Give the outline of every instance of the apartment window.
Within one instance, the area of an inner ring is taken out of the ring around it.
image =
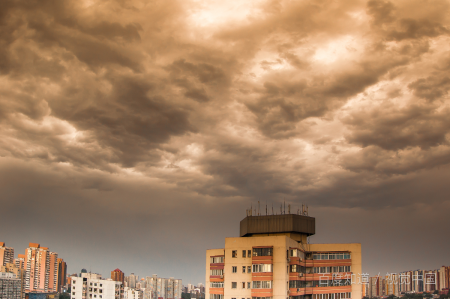
[[[242,250],[242,257],[245,258],[246,258],[246,250]],[[243,299],[244,299],[244,298],[243,297]]]
[[[232,287],[231,285],[232,289],[236,289],[237,287],[237,282],[232,282]]]
[[[223,282],[210,282],[210,288],[222,288],[224,287]]]
[[[272,281],[253,281],[252,284],[252,289],[265,289],[272,288]]]
[[[242,266],[242,273],[245,273],[246,271],[246,266]]]
[[[252,265],[252,271],[253,273],[266,272],[273,272],[273,265],[271,264],[256,264]]]
[[[245,282],[242,282],[242,288],[245,289]],[[243,299],[245,299],[244,297]]]
[[[75,290],[75,286],[73,286],[74,291]]]
[[[327,260],[344,259],[351,259],[351,257],[350,253],[315,253],[317,254],[313,254],[313,259],[318,260]]]
[[[224,263],[224,257],[222,256],[218,256],[220,257],[210,257],[210,263]]]
[[[97,286],[97,283],[94,283],[94,286]]]
[[[237,273],[237,266],[232,266],[232,273]]]
[[[222,269],[214,269],[210,270],[210,275],[212,276],[223,275],[223,271],[225,270]]]
[[[249,282],[247,282],[247,288],[250,289],[251,287],[251,283]],[[246,298],[249,299],[251,298]]]
[[[233,250],[232,253],[232,258],[237,258],[237,250]]]
[[[306,272],[306,268],[299,265],[290,265],[291,269],[290,269],[291,271],[289,272],[298,273],[304,273]]]
[[[271,248],[253,248],[253,256],[272,256],[273,254],[273,249]]]
[[[102,284],[98,285],[101,287],[102,287]]]
[[[210,299],[223,299],[223,294],[210,294]]]
[[[72,295],[75,296],[75,292],[73,292]]]
[[[252,297],[252,299],[272,299],[272,297]]]
[[[247,256],[250,257],[251,257],[251,250],[248,250],[247,252]]]
[[[247,273],[251,273],[251,266],[247,266]]]

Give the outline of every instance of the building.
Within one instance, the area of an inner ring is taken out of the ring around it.
[[[166,278],[161,278],[154,274],[150,277],[147,276],[145,280],[145,287],[143,295],[145,299],[180,299],[182,291],[182,279]]]
[[[124,290],[124,294],[123,299],[143,299],[143,292],[144,291],[131,288],[125,287]]]
[[[91,299],[122,299],[124,295],[124,291],[123,287],[122,282],[115,281],[111,279],[103,280],[99,274],[82,273],[81,277],[71,277],[71,286],[70,293],[72,299],[83,299],[87,298]]]
[[[361,299],[362,292],[361,277],[361,247],[360,243],[346,244],[312,244],[308,243],[308,237],[315,234],[315,218],[307,216],[307,212],[303,210],[303,215],[293,214],[254,216],[250,210],[247,215],[240,223],[240,237],[234,238],[225,238],[225,248],[206,250],[206,294],[205,298],[210,299],[310,299]]]
[[[5,266],[6,263],[14,263],[14,249],[11,247],[6,247],[5,242],[0,242],[0,266]]]
[[[450,287],[450,266],[442,266],[439,270],[439,290],[449,289]]]
[[[31,293],[48,293],[57,292],[58,280],[58,272],[57,253],[52,252],[46,247],[40,247],[40,244],[36,243],[29,243],[29,247],[25,251],[25,291]]]
[[[18,254],[18,258],[14,260],[14,262],[16,266],[17,267],[21,269],[25,270],[25,255],[23,254]]]
[[[58,265],[57,278],[57,289],[60,294],[65,286],[66,286],[67,282],[66,278],[67,276],[67,265],[65,261],[63,259],[59,258],[57,260]]]
[[[120,269],[116,268],[115,270],[111,271],[111,279],[115,281],[119,281],[122,282],[123,285],[124,281],[124,271],[123,273]]]
[[[0,272],[0,299],[22,299],[22,282],[20,278],[15,274],[14,273],[10,273]]]
[[[10,273],[14,274],[16,279],[20,279],[20,289],[22,298],[24,298],[25,294],[24,290],[25,280],[25,271],[21,268],[17,267],[15,264],[11,263],[6,263],[5,266],[1,266],[0,268],[0,272],[3,273]]]
[[[136,288],[136,283],[138,279],[136,275],[133,274],[135,273],[131,273],[128,277],[127,282],[128,280],[128,287],[132,288]]]

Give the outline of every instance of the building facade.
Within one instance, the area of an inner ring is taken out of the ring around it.
[[[116,268],[115,270],[111,271],[111,279],[115,281],[119,281],[122,282],[123,285],[124,281],[124,271],[123,273],[120,269]]]
[[[22,284],[21,280],[16,274],[12,273],[10,273],[0,272],[0,299],[22,299]]]
[[[57,253],[52,252],[46,247],[40,247],[40,244],[36,243],[29,243],[29,247],[25,251],[25,259],[24,263],[25,269],[25,288],[27,292],[40,293],[38,292],[46,293],[57,292],[58,280],[58,270]]]
[[[357,274],[361,274],[361,247],[360,243],[348,244],[309,244],[308,237],[315,234],[315,218],[303,215],[288,214],[259,216],[252,216],[250,212],[240,223],[240,238],[225,238],[225,248],[207,250],[206,257],[206,283],[205,298],[210,299],[345,299],[361,299],[362,293],[362,286],[357,280]]]
[[[0,266],[5,266],[7,262],[8,263],[13,263],[14,261],[14,248],[10,247],[6,247],[5,242],[0,242]]]
[[[82,273],[82,277],[71,277],[71,286],[70,293],[72,299],[123,299],[124,295],[124,290],[122,282],[114,281],[110,279],[103,280],[99,274]]]
[[[182,280],[173,278],[165,278],[157,277],[157,275],[152,275],[151,277],[147,276],[145,280],[145,288],[143,294],[143,299],[180,299],[182,291]]]
[[[58,267],[58,275],[57,273],[58,279],[58,284],[57,289],[60,294],[65,286],[66,286],[67,282],[67,265],[65,261],[63,259],[59,258],[57,259]]]

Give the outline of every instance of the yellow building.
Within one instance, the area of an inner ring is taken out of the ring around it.
[[[257,216],[249,215],[240,222],[240,237],[234,238],[225,238],[225,248],[206,250],[206,299],[348,299],[361,299],[362,292],[361,275],[361,247],[360,243],[346,244],[308,244],[308,236],[315,234],[315,218],[303,215],[290,214]]]

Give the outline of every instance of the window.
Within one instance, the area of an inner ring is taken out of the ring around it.
[[[232,282],[232,287],[231,285],[232,289],[236,289],[237,287],[237,282]]]
[[[255,289],[265,289],[272,288],[272,281],[253,281],[252,284],[252,288]]]
[[[250,289],[251,287],[251,283],[249,282],[247,282],[247,288]],[[251,298],[246,298],[249,299]]]
[[[242,273],[245,273],[246,271],[246,266],[242,266]]]
[[[245,289],[245,282],[242,282],[242,288]],[[244,297],[243,299],[245,299]]]
[[[253,256],[272,256],[273,254],[273,248],[253,248]]]
[[[320,260],[325,260],[342,259],[351,259],[351,257],[350,253],[320,253],[322,254],[317,253],[313,255],[313,259]]]
[[[71,294],[75,296],[75,292],[74,292]]]
[[[232,273],[237,273],[237,266],[232,266]]]
[[[220,256],[216,257],[210,257],[210,263],[224,263],[224,258],[223,256]]]
[[[248,266],[247,269],[247,273],[251,273],[251,266]]]
[[[223,299],[223,294],[210,294],[210,299]]]
[[[222,269],[214,269],[210,270],[210,275],[212,276],[223,275],[223,271],[225,270]]]
[[[223,282],[210,282],[210,288],[222,288],[224,287]]]
[[[248,250],[247,252],[247,256],[250,257],[251,257],[251,250]]]
[[[297,273],[304,273],[306,272],[306,268],[299,265],[290,265],[290,268],[291,266],[290,272]]]
[[[100,284],[100,287],[102,287],[102,284]]]
[[[237,258],[237,250],[233,250],[232,253],[232,258]]]
[[[245,258],[246,256],[246,250],[242,250],[242,257]],[[244,298],[243,297],[243,299],[244,299]]]
[[[253,273],[266,272],[273,272],[273,265],[271,264],[256,264],[252,265],[252,271]]]
[[[252,299],[272,299],[272,297],[252,297]]]

